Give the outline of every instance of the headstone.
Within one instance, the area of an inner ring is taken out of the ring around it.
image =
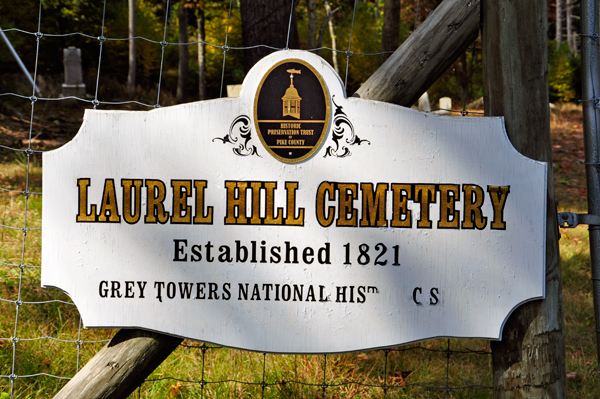
[[[442,110],[451,111],[452,109],[452,99],[449,97],[443,97],[439,99],[439,108]]]
[[[418,104],[418,109],[421,111],[426,112],[430,112],[431,110],[428,94],[426,91],[419,99]]]
[[[241,84],[237,84],[239,85],[227,85],[227,97],[238,97],[240,96]]]
[[[81,49],[71,46],[63,50],[63,57],[65,81],[62,85],[62,97],[85,97],[85,85],[82,78],[81,55]]]
[[[452,101],[450,97],[443,97],[439,99],[439,109],[435,110],[434,113],[440,115],[448,115],[452,109]]]
[[[468,104],[467,105],[467,109],[478,109],[483,106],[483,97],[480,97],[480,98]]]

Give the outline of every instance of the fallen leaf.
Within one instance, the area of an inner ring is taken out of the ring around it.
[[[171,388],[171,398],[172,398],[179,394],[179,392],[182,386],[182,382],[180,380],[176,385],[172,385]]]
[[[388,378],[390,380],[390,384],[393,385],[398,385],[398,384],[402,387],[406,387],[406,380],[405,380],[412,372],[411,370],[407,370],[405,371],[398,371],[396,372]]]

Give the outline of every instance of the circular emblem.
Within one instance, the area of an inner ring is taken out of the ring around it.
[[[325,137],[329,126],[330,112],[330,102],[327,88],[322,78],[311,65],[302,60],[296,59],[289,59],[280,62],[271,67],[259,84],[255,99],[254,110],[254,119],[259,138],[269,153],[282,162],[291,163],[301,162],[314,154],[320,147]]]

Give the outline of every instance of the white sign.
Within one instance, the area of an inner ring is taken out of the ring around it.
[[[392,346],[437,337],[499,338],[506,318],[520,303],[544,297],[546,164],[523,157],[509,144],[501,118],[473,118],[436,116],[389,104],[346,97],[340,79],[324,60],[308,52],[282,51],[263,59],[248,73],[239,97],[187,104],[145,112],[87,111],[79,134],[66,146],[44,154],[42,285],[65,290],[79,308],[86,327],[137,327],[237,348],[278,353],[332,353]]]

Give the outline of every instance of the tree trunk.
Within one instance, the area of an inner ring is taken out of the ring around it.
[[[359,89],[355,95],[363,98],[389,102],[409,107],[416,102],[423,93],[444,73],[478,36],[480,23],[479,0],[444,0],[392,55]]]
[[[547,4],[545,0],[513,0],[505,1],[485,0],[482,4],[483,29],[482,36],[484,79],[484,103],[486,116],[504,116],[507,133],[514,147],[525,156],[548,163],[547,187],[546,280],[546,299],[527,303],[515,309],[503,328],[502,341],[492,342],[492,357],[495,399],[534,398],[567,398],[565,360],[564,321],[556,207],[554,197],[549,115],[547,35]]]
[[[242,38],[244,47],[248,47],[262,45],[273,47],[280,49],[286,47],[289,27],[289,48],[299,48],[299,39],[295,15],[293,11],[290,26],[290,13],[292,4],[292,0],[274,2],[270,0],[244,0],[240,2],[240,7],[242,19]],[[244,51],[244,68],[247,73],[258,60],[275,51],[273,49],[261,46],[256,48],[250,49]]]
[[[189,79],[189,49],[187,45],[180,44],[179,46],[179,62],[178,77],[176,97],[176,102],[179,104],[186,102],[187,98],[187,87]],[[179,32],[179,43],[188,43],[188,19],[187,8],[185,8],[182,1],[179,5],[178,10]]]
[[[373,15],[374,19],[377,20],[380,18],[381,14],[380,6],[378,1],[374,1],[376,2],[373,2],[373,8],[374,6]],[[365,3],[368,3],[368,1],[365,1]]]
[[[573,22],[573,0],[567,0],[566,7],[567,5],[566,21],[567,41],[569,48],[573,53],[577,54],[576,41],[576,36],[574,31]]]
[[[563,40],[563,11],[562,4],[563,0],[556,0],[556,23],[555,21],[556,27],[555,38],[557,46],[557,48],[559,47]]]
[[[183,339],[141,330],[127,330],[123,329],[118,332],[105,347],[100,350],[59,392],[53,399],[126,399],[179,345]]]
[[[462,91],[462,96],[461,100],[464,107],[469,103],[469,86],[471,79],[471,75],[472,71],[468,67],[467,55],[467,51],[461,55],[460,60],[461,67],[460,69],[459,80],[461,85]]]
[[[198,44],[198,61],[199,69],[198,67],[199,93],[199,100],[202,101],[207,99],[206,82],[205,44],[203,43],[205,40],[205,16],[203,8],[199,8],[197,12]]]
[[[381,57],[381,63],[385,62],[391,55],[391,53],[386,54],[385,52],[393,52],[398,48],[399,44],[400,20],[401,4],[401,0],[385,0],[384,7],[384,13],[382,35],[382,52],[384,52]]]
[[[339,74],[340,72],[337,57],[336,37],[335,36],[333,21],[332,19],[333,13],[329,4],[326,1],[325,6],[328,17],[328,21],[329,31],[331,39],[333,65],[335,70]]]
[[[317,48],[320,49],[316,51],[316,54],[321,57],[323,42],[325,34],[325,30],[328,26],[330,21],[333,16],[339,9],[340,8],[337,8],[333,10],[332,9],[331,13],[326,13],[326,17],[319,31],[317,43]]]
[[[316,48],[317,33],[318,27],[318,16],[317,11],[316,0],[307,0],[307,7],[308,21],[306,43],[306,48],[310,50]]]
[[[136,80],[136,41],[137,40],[133,39],[136,35],[135,1],[136,0],[128,0],[128,9],[129,31],[129,63],[127,83],[127,89],[129,94],[133,94],[135,90]]]

